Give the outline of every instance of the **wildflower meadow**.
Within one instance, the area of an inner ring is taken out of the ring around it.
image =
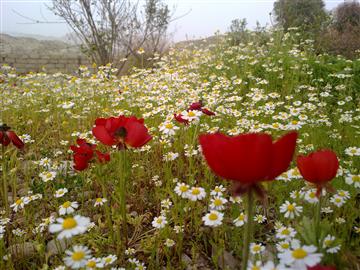
[[[10,66],[2,66],[0,72],[1,105],[0,132],[1,156],[0,269],[247,269],[251,270],[276,269],[312,270],[331,269],[360,269],[360,59],[349,60],[341,56],[315,53],[312,39],[302,39],[294,29],[285,34],[273,31],[266,42],[254,32],[250,43],[230,45],[226,36],[216,36],[212,42],[200,41],[174,46],[163,56],[154,58],[155,65],[151,68],[133,68],[127,75],[117,76],[117,69],[110,64],[103,66],[80,66],[77,74],[18,73]]]

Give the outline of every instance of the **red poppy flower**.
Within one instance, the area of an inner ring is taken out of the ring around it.
[[[330,266],[321,266],[319,263],[318,265],[311,267],[307,267],[308,270],[336,270],[336,267]]]
[[[215,115],[215,113],[211,111],[206,108],[203,108],[203,104],[201,100],[200,101],[193,103],[189,106],[188,111],[195,110],[201,111],[203,113],[209,116]]]
[[[188,120],[183,118],[181,114],[174,114],[174,117],[177,122],[182,123],[186,125],[190,124],[189,123],[189,122]]]
[[[12,131],[10,127],[5,124],[0,126],[0,143],[5,146],[7,146],[11,143],[10,142],[14,144],[17,148],[22,149],[24,146],[24,144],[14,131]]]
[[[336,175],[339,167],[339,163],[336,155],[333,151],[329,150],[320,150],[310,154],[306,156],[299,156],[297,159],[297,166],[301,174],[306,181],[316,184],[320,188],[326,185],[326,183],[333,179]]]
[[[243,186],[252,186],[261,181],[266,181],[273,180],[287,169],[292,159],[296,144],[297,132],[290,132],[274,143],[270,135],[263,133],[256,133],[244,134],[232,137],[227,136],[220,133],[212,134],[200,135],[199,139],[202,149],[203,154],[209,166],[215,174],[223,178],[239,182]]]
[[[131,117],[119,116],[120,117],[100,118],[96,119],[95,124],[96,125],[92,130],[94,136],[101,142],[106,145],[112,146],[113,145],[117,145],[119,149],[129,146],[137,148],[141,147],[151,140],[152,136],[149,135],[148,130],[144,125],[144,119],[138,119],[132,115]]]
[[[99,163],[104,163],[110,160],[110,155],[107,153],[102,153],[99,151],[95,150],[96,146],[96,145],[88,143],[83,139],[77,139],[76,143],[77,141],[78,146],[72,145],[70,147],[74,154],[73,158],[74,162],[74,169],[80,171],[87,169],[90,163],[94,156],[94,150],[96,154],[98,159]]]

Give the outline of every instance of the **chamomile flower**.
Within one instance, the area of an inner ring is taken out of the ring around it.
[[[12,211],[17,212],[19,210],[24,208],[25,204],[24,199],[22,198],[20,198],[16,200],[15,203],[11,204],[10,207],[14,210]]]
[[[160,125],[159,130],[163,133],[167,135],[171,135],[169,136],[175,135],[177,129],[178,131],[179,127],[175,126],[173,123],[169,122],[165,122]]]
[[[216,210],[224,210],[225,208],[225,204],[228,202],[227,199],[224,198],[220,196],[218,196],[211,199],[211,201],[210,208]]]
[[[222,186],[224,185],[219,185],[221,186],[216,186],[210,193],[211,196],[222,196],[224,191],[227,190]]]
[[[117,260],[117,256],[115,255],[109,255],[101,259],[102,263],[103,261],[104,266],[107,266],[112,264]]]
[[[86,247],[77,245],[72,248],[72,250],[66,250],[65,253],[68,256],[64,258],[64,262],[66,266],[70,267],[72,269],[77,269],[85,267],[87,263],[91,256],[91,254],[90,250]]]
[[[276,249],[280,252],[285,252],[285,251],[290,249],[290,242],[287,240],[283,241],[281,241],[276,244]]]
[[[76,202],[65,201],[59,208],[59,215],[64,215],[73,213],[79,206],[80,205]]]
[[[82,234],[86,232],[90,223],[90,219],[88,217],[84,217],[79,215],[76,215],[75,217],[59,218],[56,221],[58,222],[49,225],[49,229],[50,233],[55,233],[60,232],[57,237],[59,239],[66,238],[70,238],[75,235]]]
[[[192,187],[188,193],[186,197],[192,201],[195,201],[204,199],[206,197],[206,193],[204,189],[205,188],[199,187]]]
[[[206,226],[215,227],[216,227],[222,224],[223,217],[223,213],[219,212],[215,210],[212,210],[203,217],[202,218],[203,221]]]
[[[296,232],[292,227],[288,227],[282,226],[276,230],[276,238],[281,239],[290,239],[295,237],[296,233]]]
[[[303,209],[303,207],[301,206],[297,206],[297,204],[295,203],[291,203],[288,201],[285,202],[285,203],[280,206],[280,212],[283,213],[284,213],[284,217],[287,218],[293,219],[294,218],[297,216],[299,216]]]
[[[233,220],[233,224],[237,227],[240,227],[244,225],[247,221],[247,217],[244,213],[240,213],[238,217],[237,218]]]
[[[250,252],[255,255],[255,254],[259,254],[263,252],[265,250],[265,246],[263,246],[260,242],[259,244],[255,243],[251,243],[250,246]]]
[[[96,198],[95,200],[94,207],[105,205],[103,204],[107,202],[107,199],[105,198]]]
[[[319,200],[317,196],[316,195],[316,191],[315,189],[311,189],[305,192],[305,194],[304,199],[308,202],[313,204],[318,202]]]
[[[181,114],[183,119],[190,121],[198,121],[200,116],[202,115],[202,112],[195,110],[191,110],[187,111],[183,111]]]
[[[41,172],[39,175],[39,176],[42,180],[42,181],[46,183],[46,182],[54,180],[57,174],[56,172],[52,171],[44,171],[46,172]]]
[[[86,263],[86,270],[96,269],[99,268],[103,268],[104,266],[104,265],[101,260],[102,259],[98,258],[92,257],[94,258],[90,258]]]
[[[328,235],[324,238],[323,243],[323,248],[327,251],[325,252],[333,254],[336,253],[340,250],[340,245],[336,245],[335,242],[335,237],[331,235]]]
[[[256,214],[258,215],[255,215],[254,220],[255,221],[259,223],[260,224],[264,223],[267,219],[266,217],[260,214]]]
[[[61,188],[57,190],[56,189],[55,196],[57,198],[59,198],[64,196],[68,191],[68,189],[66,188]]]
[[[360,175],[356,175],[350,174],[345,177],[345,182],[349,185],[353,185],[355,186],[353,187],[360,188]]]
[[[167,238],[165,242],[165,246],[169,247],[169,248],[174,246],[175,245],[175,241],[171,239]]]
[[[345,202],[344,198],[339,196],[340,195],[335,195],[331,197],[330,202],[337,206],[337,207],[341,207]]]
[[[174,190],[176,194],[182,197],[183,198],[187,198],[190,190],[190,186],[184,183],[177,183],[177,184]]]
[[[356,147],[349,147],[345,149],[345,154],[351,156],[360,156],[360,148]]]
[[[286,265],[290,267],[291,269],[296,270],[307,270],[308,267],[314,266],[320,262],[322,257],[322,253],[316,253],[317,250],[315,246],[312,245],[308,246],[307,245],[301,246],[298,241],[293,241],[291,244],[291,249],[279,254],[278,256],[281,263]]]
[[[152,222],[152,226],[155,228],[159,229],[164,228],[167,223],[166,217],[164,216],[157,216],[159,217],[155,217]]]

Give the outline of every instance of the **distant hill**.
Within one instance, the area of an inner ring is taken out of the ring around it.
[[[77,56],[82,55],[79,45],[70,44],[57,39],[53,40],[46,40],[46,37],[42,36],[37,36],[38,40],[33,37],[17,37],[6,34],[0,34],[0,54],[11,54],[15,53],[18,54],[31,55],[35,54],[40,55],[48,55],[57,56],[61,55],[72,56]]]

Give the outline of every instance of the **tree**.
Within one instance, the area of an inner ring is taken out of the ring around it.
[[[152,50],[152,53],[159,51],[162,38],[166,35],[167,30],[170,20],[170,11],[167,5],[163,4],[161,0],[146,0],[144,8],[144,11],[140,11],[139,5],[130,0],[53,0],[53,4],[52,9],[55,14],[63,18],[72,29],[82,44],[83,51],[91,57],[93,61],[99,65],[104,65],[108,63],[112,63],[121,69],[125,66],[125,62],[121,60],[130,56],[139,57],[137,51],[146,45]]]
[[[306,32],[311,33],[315,33],[321,30],[323,23],[327,20],[328,16],[324,8],[324,2],[321,0],[277,0],[274,4],[274,11],[275,19],[278,25],[283,27],[285,31],[292,27],[297,27]]]

